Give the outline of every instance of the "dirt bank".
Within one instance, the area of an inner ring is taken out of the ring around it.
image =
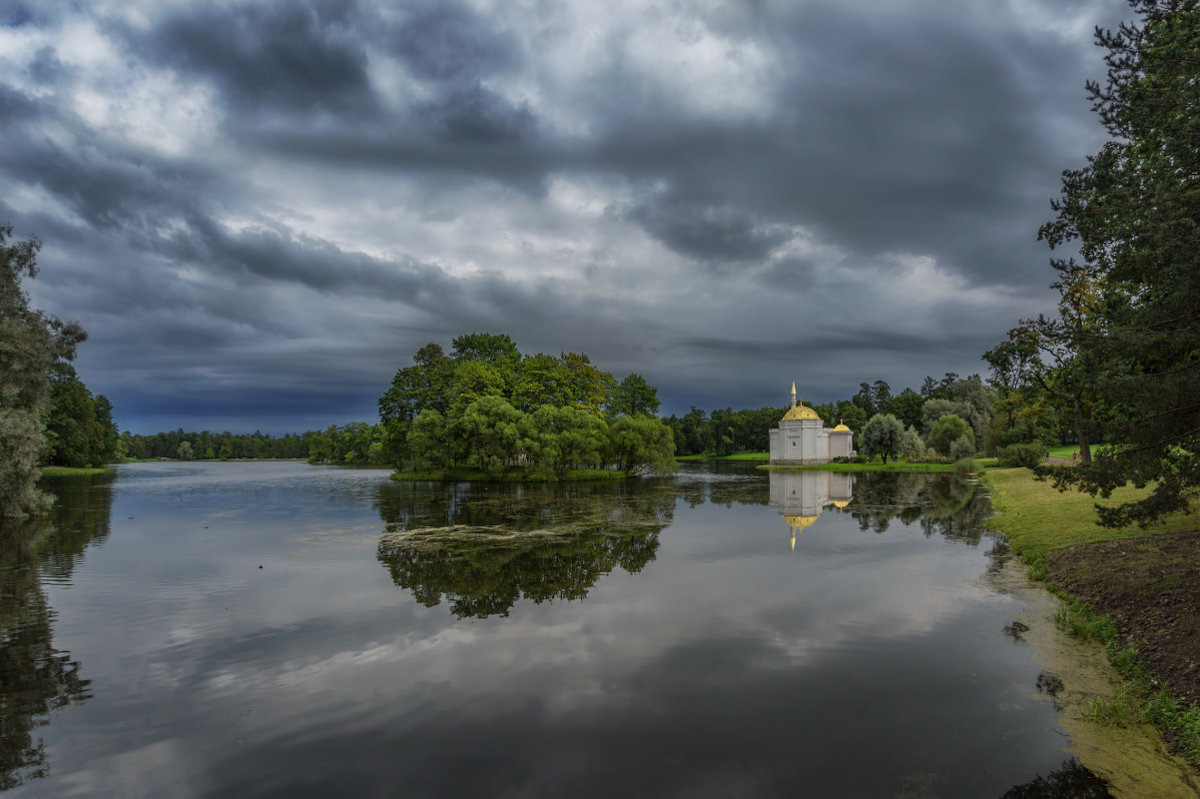
[[[1117,624],[1128,645],[1136,646],[1149,675],[1168,685],[1175,696],[1188,702],[1200,702],[1200,581],[1196,572],[1200,561],[1200,530],[1075,545],[1047,553],[1052,579],[1069,593],[1083,600]]]

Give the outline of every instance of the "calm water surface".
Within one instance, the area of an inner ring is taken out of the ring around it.
[[[561,486],[393,484],[384,472],[324,468],[295,463],[122,465],[115,477],[59,479],[51,485],[61,502],[49,525],[5,537],[0,665],[4,731],[0,783],[15,796],[323,797],[328,796],[659,796],[974,797],[1107,795],[1035,791],[1092,778],[1066,761],[1069,741],[1036,686],[1041,668],[1010,624],[1019,604],[988,579],[1001,555],[981,526],[991,507],[980,487],[945,476],[789,474],[689,465],[673,479]]]

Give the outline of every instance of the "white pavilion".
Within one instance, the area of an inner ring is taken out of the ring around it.
[[[826,428],[815,410],[797,402],[795,382],[793,380],[791,394],[791,406],[780,421],[777,427],[769,431],[769,463],[775,465],[806,465],[827,463],[835,457],[850,457],[852,450],[852,431],[842,423],[831,429]]]

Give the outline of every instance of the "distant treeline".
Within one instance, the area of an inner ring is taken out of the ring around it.
[[[163,458],[189,460],[194,459],[306,459],[311,461],[351,465],[383,466],[382,427],[357,422],[341,426],[333,426],[321,431],[311,431],[274,437],[257,431],[252,434],[200,432],[186,432],[182,429],[151,435],[124,433],[120,434],[120,446],[123,456],[134,459],[148,459]]]
[[[934,422],[943,415],[957,415],[969,423],[976,441],[1003,443],[1003,431],[989,429],[995,395],[977,374],[962,379],[956,373],[948,373],[942,378],[925,377],[919,392],[908,387],[894,396],[889,384],[882,380],[860,383],[859,391],[850,398],[818,405],[808,402],[802,403],[814,409],[828,428],[843,423],[853,431],[856,448],[861,445],[861,434],[870,419],[879,414],[893,415],[904,428],[912,428],[922,435],[929,435]],[[736,410],[730,408],[705,411],[694,406],[683,416],[672,415],[663,420],[673,432],[677,455],[711,454],[722,456],[748,451],[766,451],[769,447],[769,430],[777,425],[786,410],[786,406]]]

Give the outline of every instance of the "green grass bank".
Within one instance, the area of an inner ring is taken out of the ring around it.
[[[852,473],[885,472],[932,473],[952,473],[956,471],[956,465],[952,463],[930,462],[911,462],[900,460],[886,463],[873,461],[862,463],[830,463],[799,466],[761,464],[758,468],[766,470],[801,471],[826,471]]]
[[[41,469],[42,476],[69,476],[92,475],[109,473],[114,471],[113,466],[97,467],[74,467],[48,466]]]
[[[1029,577],[1042,581],[1065,601],[1057,620],[1066,632],[1101,643],[1125,684],[1120,695],[1109,702],[1097,698],[1089,715],[1095,722],[1120,726],[1150,721],[1162,732],[1164,739],[1200,773],[1200,617],[1200,511],[1172,514],[1151,527],[1102,528],[1097,522],[1095,504],[1113,505],[1142,497],[1150,490],[1125,487],[1103,501],[1075,491],[1058,492],[1049,481],[1036,481],[1030,469],[989,469],[981,473],[992,492],[997,515],[990,523],[1004,535],[1029,568]]]
[[[679,456],[675,456],[676,462],[685,461],[699,461],[718,460],[741,461],[765,461],[769,460],[769,453],[765,452],[742,452],[724,456],[718,456],[711,454],[699,454]]]
[[[398,471],[391,474],[391,479],[399,482],[418,481],[447,482],[517,482],[521,483],[572,482],[628,479],[631,475],[623,471],[603,469],[573,469],[562,477],[540,473],[526,473],[519,470],[513,470],[505,474],[499,474],[473,470],[429,471]]]

